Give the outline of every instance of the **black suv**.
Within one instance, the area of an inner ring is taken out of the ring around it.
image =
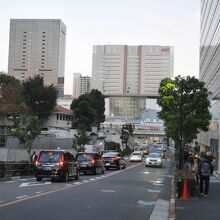
[[[78,153],[76,158],[79,164],[80,170],[81,173],[82,171],[85,175],[88,172],[92,172],[93,174],[97,174],[99,172],[104,173],[104,165],[100,154],[98,153],[93,152],[91,153],[81,152],[83,153]]]
[[[116,152],[107,152],[109,153],[104,153],[102,156],[102,157],[104,164],[105,168],[108,170],[110,168],[115,168],[119,170],[123,168],[123,169],[126,168],[126,163],[124,159],[121,154],[122,153]]]
[[[51,178],[52,180],[56,179],[60,179],[66,182],[68,181],[69,177],[73,177],[76,179],[80,178],[79,177],[79,168],[78,163],[70,152],[63,150],[45,150],[40,152],[38,160],[36,162],[36,168],[35,172],[36,180],[41,182],[42,178]]]

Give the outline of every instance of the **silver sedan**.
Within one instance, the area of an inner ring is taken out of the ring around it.
[[[150,153],[147,157],[145,161],[146,163],[146,167],[149,166],[155,166],[162,167],[162,159],[160,154],[158,153]]]

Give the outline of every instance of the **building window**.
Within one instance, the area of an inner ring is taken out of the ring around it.
[[[57,114],[57,120],[59,120],[59,114]]]

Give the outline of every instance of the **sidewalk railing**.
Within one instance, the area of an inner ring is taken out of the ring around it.
[[[22,161],[20,162],[0,162],[0,178],[9,177],[18,176],[33,175],[34,173],[35,165],[27,161]]]

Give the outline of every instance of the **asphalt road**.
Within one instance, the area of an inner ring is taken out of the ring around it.
[[[58,220],[62,219],[99,220],[135,220],[133,219],[144,220],[149,219],[157,199],[161,196],[168,200],[166,191],[169,191],[172,174],[171,161],[166,159],[163,168],[146,168],[144,163],[135,163],[123,170],[117,171],[113,170],[107,171],[103,174],[95,175],[81,175],[79,180],[70,180],[67,184],[59,181],[51,183],[49,179],[41,182],[36,182],[35,178],[21,179],[16,179],[8,181],[0,181],[0,220],[22,220],[26,219],[37,220]]]

